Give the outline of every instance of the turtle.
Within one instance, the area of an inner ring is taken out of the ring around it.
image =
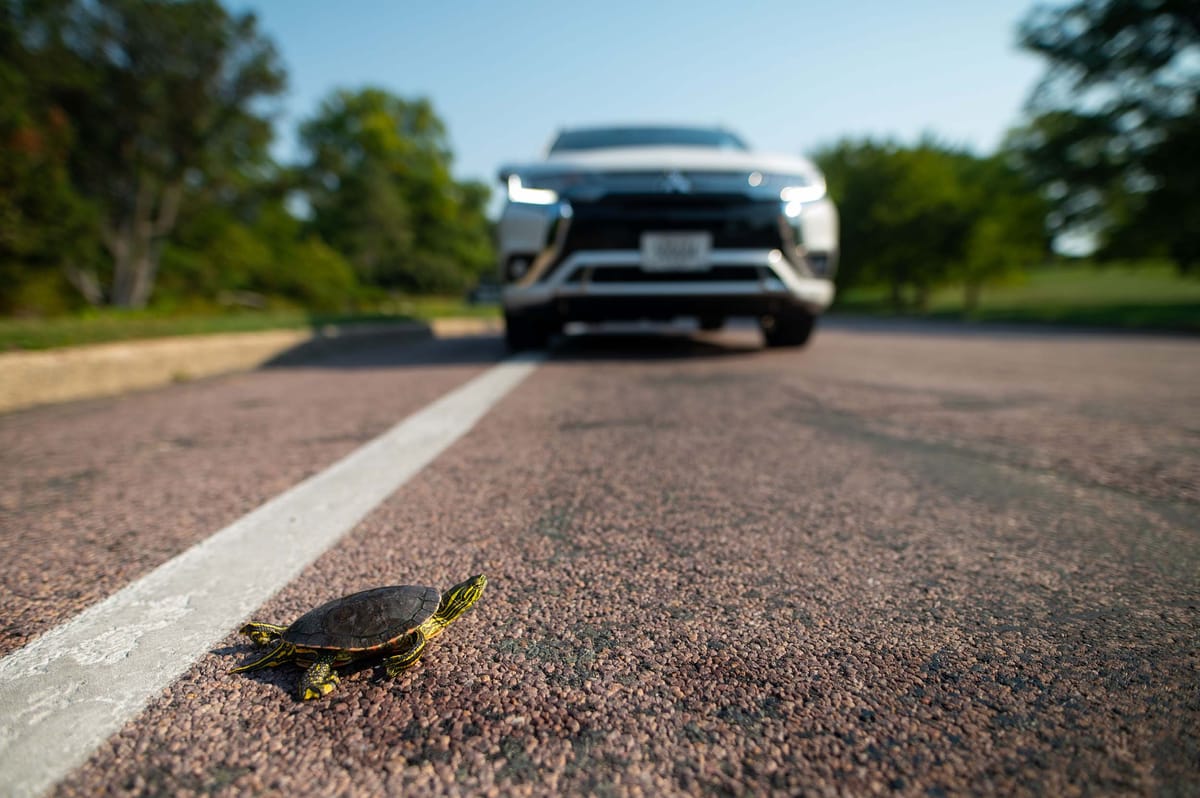
[[[311,610],[287,627],[252,621],[239,630],[259,646],[273,646],[271,652],[250,663],[233,669],[230,673],[242,673],[292,662],[307,669],[297,685],[300,700],[320,698],[332,692],[340,681],[335,668],[360,659],[382,655],[388,677],[394,677],[417,662],[428,642],[469,609],[479,599],[488,581],[481,573],[449,589],[444,595],[433,587],[408,585],[373,588],[335,599]]]

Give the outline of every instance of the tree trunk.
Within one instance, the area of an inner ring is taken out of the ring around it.
[[[964,292],[964,312],[969,313],[973,313],[978,309],[982,285],[981,281],[969,280],[965,283]]]
[[[917,284],[915,291],[915,297],[914,302],[917,312],[924,313],[928,310],[930,297],[930,289],[928,285],[924,284]]]
[[[65,267],[65,275],[67,280],[84,298],[91,306],[99,306],[103,304],[105,299],[99,278],[94,270],[80,268],[73,263],[68,263]]]
[[[103,239],[115,265],[110,300],[115,307],[144,308],[152,294],[164,238],[174,227],[182,194],[182,183],[177,181],[165,186],[156,202],[154,185],[145,178],[139,180],[137,195],[129,218],[105,229]]]
[[[1178,239],[1169,246],[1169,254],[1174,261],[1179,275],[1187,278],[1192,274],[1197,262],[1200,261],[1200,241],[1197,241],[1195,235],[1184,241]]]

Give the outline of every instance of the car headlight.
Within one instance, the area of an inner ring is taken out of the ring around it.
[[[504,180],[507,187],[508,198],[511,202],[538,205],[551,205],[567,202],[571,198],[595,199],[603,192],[603,188],[596,180],[594,174],[584,171],[529,170],[520,173],[516,172],[509,173]]]
[[[539,205],[551,205],[559,202],[559,195],[557,191],[551,188],[525,185],[520,175],[513,174],[508,177],[507,184],[508,197],[511,202]]]
[[[786,202],[797,202],[801,203],[817,201],[826,195],[826,186],[824,180],[816,180],[808,183],[787,186],[781,189],[780,194],[781,199]]]
[[[781,186],[779,192],[780,199],[784,204],[784,214],[794,219],[802,214],[804,204],[814,202],[823,198],[826,193],[826,184],[824,179],[820,174],[798,175],[776,176],[774,182]]]

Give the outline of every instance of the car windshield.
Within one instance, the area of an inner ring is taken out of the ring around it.
[[[734,134],[718,129],[654,127],[601,128],[566,131],[560,134],[550,148],[551,153],[619,147],[685,146],[741,150],[747,150],[746,144]]]

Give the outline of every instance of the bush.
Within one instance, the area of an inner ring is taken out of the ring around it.
[[[346,310],[358,294],[357,280],[350,264],[340,255],[318,238],[310,237],[289,247],[274,260],[274,274],[279,292],[296,300],[309,309],[324,311],[335,311]]]

